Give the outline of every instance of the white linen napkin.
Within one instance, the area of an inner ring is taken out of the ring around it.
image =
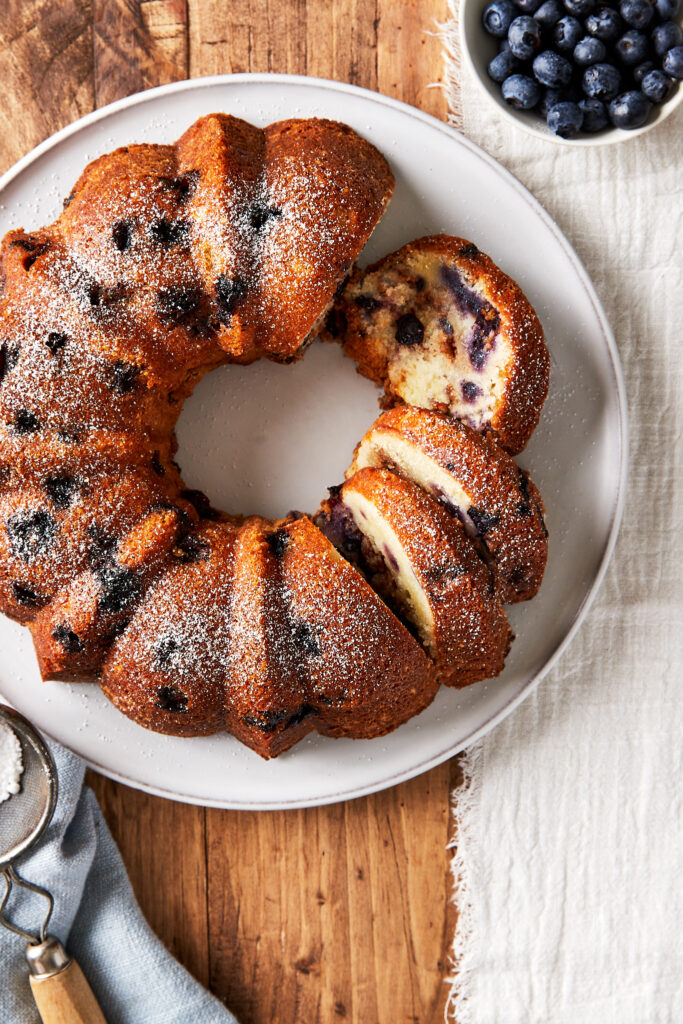
[[[530,699],[463,757],[467,785],[454,793],[454,898],[459,909],[449,1014],[459,1024],[668,1024],[683,1022],[683,841],[682,837],[683,711],[683,300],[682,193],[683,107],[646,135],[599,148],[572,148],[534,139],[499,116],[460,63],[455,22],[445,26],[449,105],[454,125],[510,169],[535,194],[571,240],[590,273],[613,328],[625,371],[631,419],[631,467],[625,517],[613,561],[595,605],[568,651]],[[455,20],[459,0],[451,0]]]

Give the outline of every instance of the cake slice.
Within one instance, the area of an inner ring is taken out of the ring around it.
[[[511,637],[492,572],[479,557],[460,523],[415,484],[387,470],[366,468],[351,476],[324,505],[320,526],[351,562],[363,570],[372,585],[396,612],[409,622],[436,666],[438,682],[458,688],[501,673]]]
[[[360,372],[383,387],[387,404],[401,403],[447,413],[483,433],[491,433],[502,447],[513,454],[523,449],[536,426],[549,388],[549,358],[539,320],[520,288],[472,243],[460,238],[442,235],[417,239],[363,271],[356,271],[331,312],[325,336],[343,341],[346,354],[356,361]]]
[[[437,499],[462,522],[467,533],[478,541],[497,571],[501,600],[515,603],[533,597],[540,587],[547,559],[548,544],[541,496],[526,472],[490,438],[444,415],[417,408],[399,406],[381,415],[359,444],[347,478],[366,467],[387,468],[411,480]]]
[[[303,516],[277,530],[270,541],[279,563],[280,579],[290,618],[289,626],[295,653],[305,680],[305,702],[300,714],[308,713],[317,730],[325,735],[369,738],[386,734],[425,708],[434,698],[437,688],[433,667],[418,642],[373,591],[364,578],[337,550],[309,519]]]

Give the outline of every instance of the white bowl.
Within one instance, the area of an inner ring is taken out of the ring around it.
[[[624,130],[611,127],[595,134],[580,134],[572,138],[564,139],[556,135],[549,129],[541,116],[534,111],[520,111],[508,105],[502,97],[499,84],[492,81],[487,74],[488,64],[498,51],[497,40],[486,32],[482,23],[482,14],[490,0],[461,0],[460,13],[460,32],[461,50],[463,58],[483,92],[507,119],[533,135],[562,145],[581,146],[597,146],[619,142],[642,135],[663,121],[683,100],[683,88],[680,84],[674,87],[674,93],[665,104],[654,106],[645,125],[635,130]]]

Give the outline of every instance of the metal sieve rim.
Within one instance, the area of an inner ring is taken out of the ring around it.
[[[49,750],[38,733],[25,717],[7,705],[0,703],[0,719],[4,720],[9,727],[35,749],[40,758],[47,777],[47,787],[48,795],[37,824],[24,840],[10,849],[10,857],[6,856],[7,851],[0,850],[0,871],[4,870],[25,853],[42,835],[52,818],[57,800],[58,784],[56,766]]]

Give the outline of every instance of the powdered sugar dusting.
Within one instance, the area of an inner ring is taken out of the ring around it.
[[[8,723],[0,719],[0,804],[12,796],[20,792],[21,785],[20,780],[24,770],[22,753],[20,741]]]

